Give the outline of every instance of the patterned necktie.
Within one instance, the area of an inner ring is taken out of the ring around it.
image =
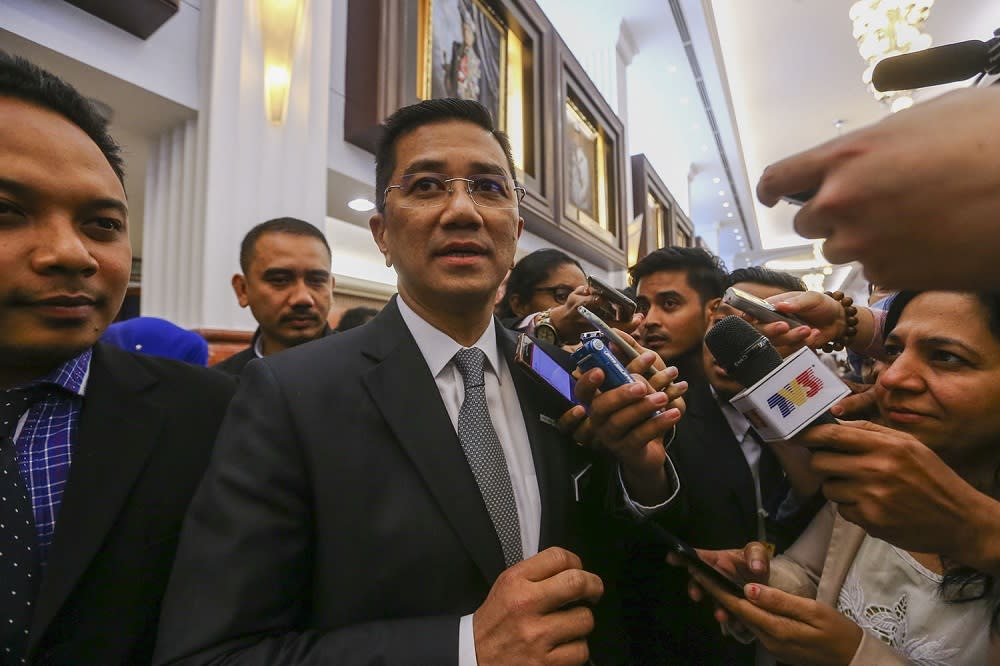
[[[27,646],[28,631],[33,611],[32,605],[36,595],[40,576],[36,545],[37,540],[31,500],[17,463],[13,435],[21,415],[47,394],[46,388],[37,386],[26,389],[17,389],[0,392],[0,645],[2,649],[0,663],[25,663],[24,657]]]
[[[463,348],[452,359],[462,375],[465,388],[465,396],[458,417],[458,433],[461,444],[500,541],[505,562],[508,567],[523,559],[519,521],[512,485],[504,453],[490,417],[485,390],[483,365],[486,355],[478,348]]]

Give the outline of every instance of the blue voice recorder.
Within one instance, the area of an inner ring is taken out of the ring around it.
[[[581,335],[581,347],[572,353],[572,358],[581,372],[586,372],[594,368],[601,368],[606,376],[600,388],[603,391],[608,391],[624,384],[636,381],[611,351],[598,331],[591,331]]]

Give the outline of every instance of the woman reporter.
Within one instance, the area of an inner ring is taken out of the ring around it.
[[[555,345],[577,344],[581,333],[594,329],[576,310],[580,305],[591,307],[595,298],[587,284],[587,278],[579,262],[563,252],[553,248],[544,248],[526,255],[513,267],[506,281],[506,292],[496,308],[496,314],[508,327],[531,334],[538,338]],[[637,315],[629,321],[608,321],[609,325],[627,332],[634,331],[642,317]]]
[[[1000,496],[1000,294],[939,292],[900,293],[887,314],[885,350],[890,362],[879,377],[875,391],[883,424],[849,423],[811,427],[802,438],[814,451],[814,466],[825,475],[824,493],[833,500],[786,553],[771,562],[769,585],[747,584],[745,600],[727,594],[696,576],[724,610],[719,618],[739,620],[781,661],[799,664],[980,664],[1000,662],[1000,647],[990,640],[1000,625],[1000,594],[996,578],[956,563],[950,552],[923,552],[912,545],[940,542],[940,533],[959,535],[964,531],[955,522],[956,508],[928,502],[928,494],[907,489],[939,488],[936,498],[949,497],[949,489],[969,485],[994,498]],[[885,498],[894,498],[893,514],[914,516],[912,532],[869,534],[843,516],[867,525],[879,523],[868,507],[884,506]],[[750,571],[749,560],[762,558],[759,547],[706,554],[706,558],[725,571]],[[879,495],[879,502],[869,502],[869,495]]]

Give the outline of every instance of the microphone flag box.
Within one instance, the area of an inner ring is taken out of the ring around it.
[[[804,347],[786,358],[781,364],[757,383],[741,392],[731,399],[730,403],[746,417],[764,441],[779,441],[786,440],[795,435],[842,398],[850,393],[849,388],[844,384],[836,373],[823,364],[812,350]]]

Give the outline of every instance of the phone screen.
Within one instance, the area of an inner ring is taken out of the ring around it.
[[[571,375],[536,345],[534,344],[531,355],[531,367],[539,377],[544,380],[568,400],[574,404],[578,402],[574,394],[575,381]]]

